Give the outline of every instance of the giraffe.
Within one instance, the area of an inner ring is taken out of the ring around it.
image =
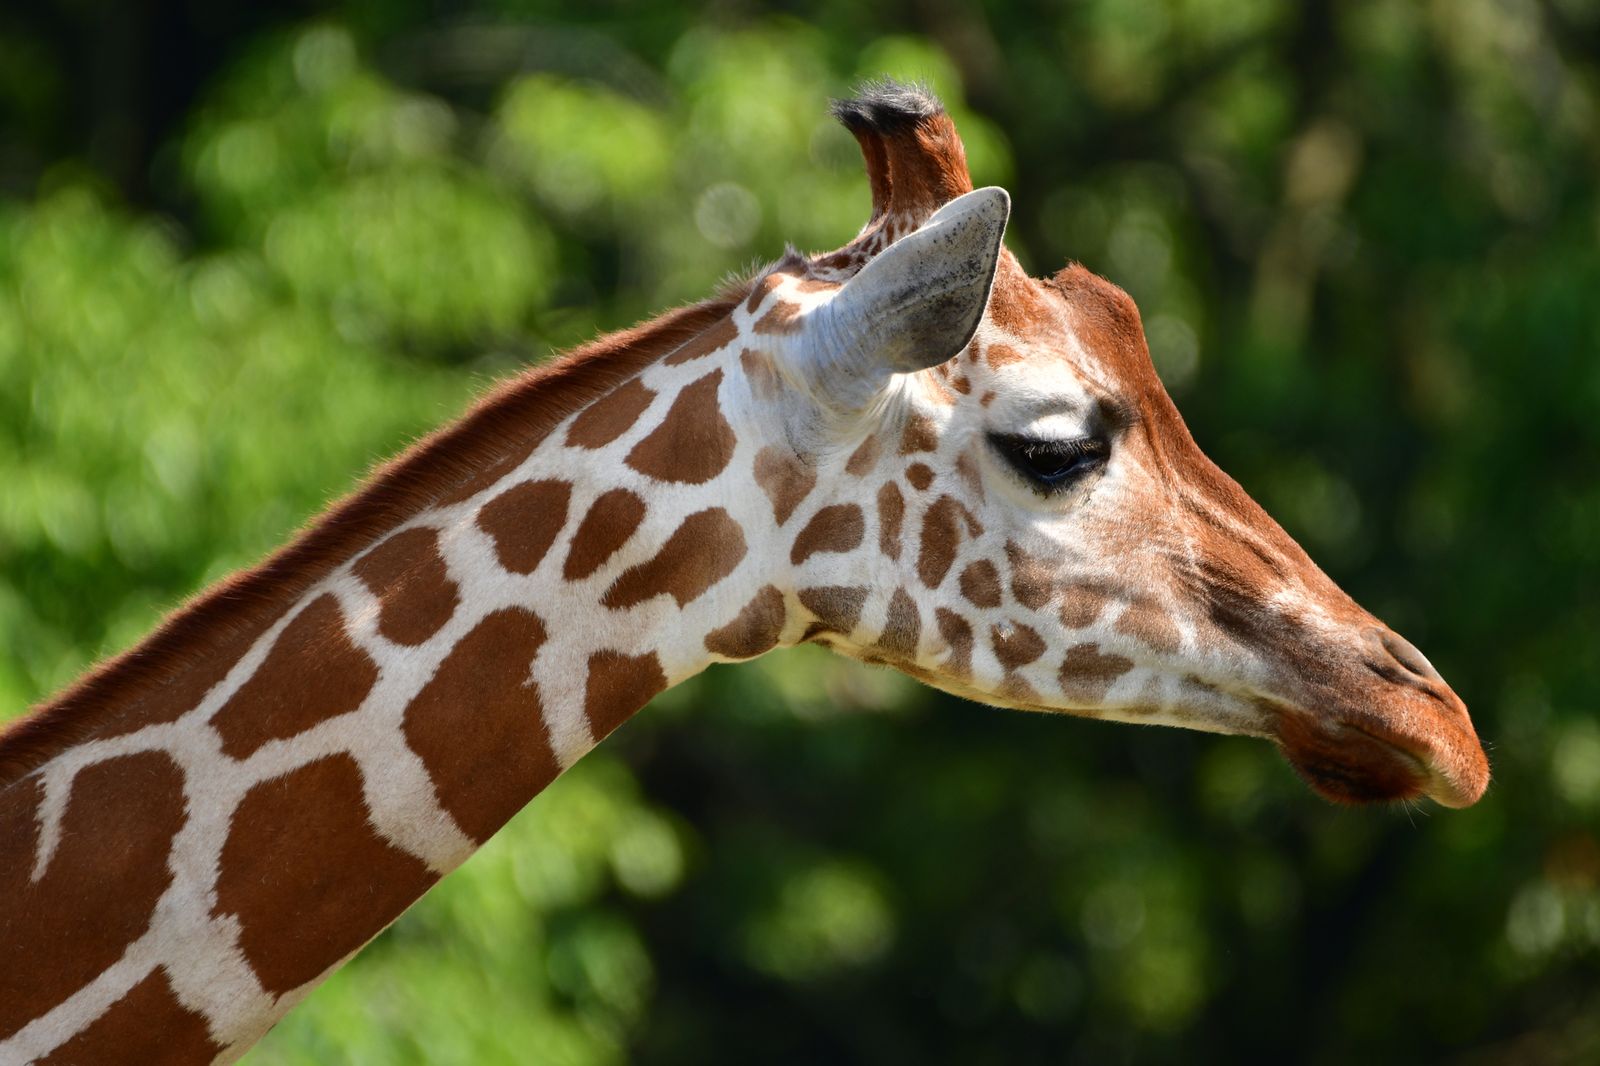
[[[1476,802],[1490,770],[1463,703],[1419,652],[1348,598],[1248,496],[1201,453],[1153,371],[1134,302],[1080,265],[1034,280],[1002,245],[1011,202],[1000,188],[973,189],[955,126],[931,92],[885,81],[833,106],[864,152],[873,208],[859,236],[834,253],[786,256],[730,290],[597,341],[493,391],[461,420],[411,448],[268,560],[200,594],[155,631],[0,736],[0,1063],[232,1061],[550,782],[656,694],[706,667],[809,641],[990,705],[1265,737],[1322,796],[1353,803],[1427,796],[1448,807]]]

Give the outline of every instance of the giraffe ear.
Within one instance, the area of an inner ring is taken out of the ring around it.
[[[821,388],[834,394],[844,387],[851,402],[865,399],[886,383],[892,374],[913,372],[942,364],[967,346],[982,319],[995,276],[1010,205],[1009,195],[999,187],[987,187],[956,197],[933,214],[919,229],[895,242],[871,260],[822,309],[821,327],[812,332],[809,359]]]

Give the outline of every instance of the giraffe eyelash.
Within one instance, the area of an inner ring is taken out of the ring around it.
[[[991,443],[1012,468],[1038,493],[1045,496],[1053,495],[1066,491],[1086,476],[1102,468],[1109,458],[1110,442],[1106,437],[1088,436],[1064,440],[1046,439],[994,433],[989,435]]]

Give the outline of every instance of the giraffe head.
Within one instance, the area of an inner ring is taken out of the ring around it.
[[[787,549],[785,579],[807,615],[800,637],[867,661],[889,664],[942,689],[996,705],[1270,737],[1317,792],[1348,803],[1427,796],[1452,807],[1473,803],[1487,787],[1488,765],[1464,705],[1420,652],[1345,595],[1263,509],[1200,451],[1154,371],[1135,303],[1118,287],[1073,264],[1049,279],[1031,279],[1001,244],[1010,199],[998,188],[973,190],[954,125],[928,93],[886,84],[835,107],[864,150],[872,190],[873,216],[854,242],[827,256],[786,258],[759,280],[735,315],[744,335],[738,358],[763,440],[754,468]]]

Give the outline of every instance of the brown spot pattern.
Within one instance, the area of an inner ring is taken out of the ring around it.
[[[877,492],[877,503],[879,522],[879,547],[884,555],[893,560],[899,560],[901,552],[901,534],[905,510],[904,498],[895,484],[888,481]]]
[[[1082,585],[1076,585],[1063,588],[1059,616],[1064,626],[1076,629],[1085,627],[1093,623],[1099,615],[1106,601],[1104,594],[1094,587]]]
[[[597,400],[575,418],[566,435],[566,442],[572,446],[588,449],[597,449],[609,445],[632,427],[654,399],[655,393],[643,385],[639,378],[633,378]]]
[[[279,996],[308,982],[379,933],[438,879],[422,861],[392,846],[378,835],[368,820],[360,770],[352,756],[337,753],[250,788],[236,810],[220,859],[215,914],[237,916],[240,924],[239,947],[266,991]]]
[[[1096,643],[1083,643],[1069,647],[1060,671],[1060,681],[1063,692],[1069,699],[1091,703],[1102,699],[1114,681],[1133,668],[1132,660],[1113,654],[1102,654]]]
[[[135,985],[88,1026],[38,1062],[40,1066],[77,1066],[88,1063],[134,1062],[151,1065],[210,1062],[225,1049],[212,1040],[205,1018],[179,1004],[164,969],[160,967]]]
[[[952,497],[945,495],[938,498],[925,512],[922,523],[918,569],[919,577],[930,590],[939,587],[953,563],[961,540],[961,519],[966,509]]]
[[[854,504],[836,504],[821,508],[798,534],[791,551],[791,564],[798,565],[814,554],[844,552],[852,550],[861,544],[864,536],[864,517],[861,508]]]
[[[974,642],[971,626],[959,614],[942,607],[935,610],[936,625],[941,636],[950,648],[950,654],[942,668],[947,673],[960,679],[971,675],[971,658]]]
[[[767,296],[781,286],[784,275],[777,273],[770,273],[761,279],[752,287],[745,305],[747,313],[754,314]]]
[[[598,742],[665,688],[667,682],[658,658],[653,652],[633,657],[614,651],[603,651],[591,655],[588,662],[585,707],[594,738]]]
[[[776,646],[787,617],[783,595],[776,587],[767,584],[745,606],[734,620],[708,634],[704,640],[707,651],[733,659],[748,659],[762,654]]]
[[[961,593],[968,601],[981,608],[993,608],[999,606],[1001,589],[998,571],[992,563],[987,560],[978,560],[964,568],[959,577],[959,585]]]
[[[780,298],[753,326],[754,333],[761,334],[790,333],[799,328],[798,317],[802,307],[798,302],[785,301]]]
[[[738,336],[738,330],[731,316],[725,317],[669,355],[662,361],[667,365],[679,365],[708,355],[724,347]]]
[[[1172,653],[1178,649],[1180,642],[1180,634],[1172,619],[1155,603],[1145,599],[1127,605],[1117,620],[1115,629],[1138,640],[1157,652]]]
[[[930,467],[923,463],[918,462],[911,465],[906,471],[907,480],[919,491],[924,491],[929,487],[934,479],[934,473]]]
[[[997,342],[989,345],[986,354],[986,361],[991,369],[998,369],[1004,366],[1022,361],[1023,357],[1015,348],[1007,344]]]
[[[740,353],[740,364],[753,390],[759,395],[769,398],[777,396],[782,390],[782,377],[771,357],[764,351],[746,349]]]
[[[541,433],[538,438],[501,456],[482,468],[436,501],[436,506],[444,506],[464,501],[493,486],[511,473],[524,462],[543,437]]]
[[[712,508],[689,515],[651,560],[630,568],[617,578],[601,600],[604,605],[614,609],[629,607],[663,594],[671,594],[681,609],[735,569],[746,553],[746,544],[741,527],[721,508]]]
[[[774,520],[780,527],[785,524],[796,508],[814,488],[817,478],[814,468],[786,447],[768,446],[758,453],[754,462],[754,478],[767,496],[773,508]]]
[[[1035,630],[1019,623],[1013,623],[1008,626],[991,626],[991,645],[1003,669],[1009,672],[1039,659],[1047,648],[1045,642]]]
[[[637,494],[624,489],[611,489],[596,499],[574,533],[563,568],[563,577],[569,581],[585,579],[596,570],[631,538],[646,514],[646,504]]]
[[[801,604],[817,618],[818,624],[809,630],[810,635],[825,632],[833,632],[847,636],[856,628],[868,592],[867,588],[859,586],[818,586],[800,589],[797,596]]]
[[[441,804],[465,833],[483,843],[560,772],[549,747],[539,692],[531,680],[532,662],[547,635],[540,619],[530,611],[508,607],[487,615],[463,638],[404,711],[403,730],[406,742],[426,766]]]
[[[1011,589],[1013,595],[1019,603],[1031,610],[1039,610],[1048,603],[1053,593],[1053,573],[1049,565],[1042,560],[1029,554],[1013,542],[1008,541],[1005,548],[1011,574]]]
[[[270,741],[294,736],[328,719],[356,710],[378,679],[378,669],[368,654],[353,644],[345,632],[342,613],[334,595],[324,593],[287,624],[256,671],[212,717],[211,724],[221,736],[223,751],[232,758],[244,759]]]
[[[972,494],[980,503],[985,500],[986,496],[983,484],[977,465],[969,451],[964,451],[956,459],[955,467],[957,474]]]
[[[393,536],[356,562],[353,571],[381,601],[378,630],[387,639],[402,645],[419,645],[426,641],[448,621],[459,603],[458,587],[450,578],[440,551],[437,530],[417,526]]]
[[[731,460],[737,442],[732,429],[721,412],[717,395],[723,376],[720,369],[687,385],[678,393],[662,422],[630,451],[625,462],[635,470],[662,481],[700,485],[722,472]]]
[[[922,413],[913,412],[908,419],[901,438],[899,451],[902,455],[934,451],[938,442],[937,428],[933,420]]]
[[[911,659],[915,657],[921,629],[920,614],[915,602],[903,588],[897,588],[890,601],[884,629],[878,641],[878,647],[891,655]]]
[[[44,792],[36,778],[21,781],[0,793],[0,951],[8,962],[0,968],[0,1040],[10,1036],[29,1021],[57,1005],[121,957],[126,947],[146,931],[156,903],[172,881],[167,861],[172,839],[185,819],[182,772],[164,752],[143,752],[109,759],[80,769],[71,785],[56,850],[39,880],[31,880],[40,833],[38,811]]]
[[[477,516],[477,525],[493,538],[500,563],[510,572],[529,575],[537,568],[565,523],[571,492],[571,485],[565,481],[543,480],[516,484],[483,506]]]
[[[879,456],[881,447],[878,437],[874,434],[866,437],[847,460],[845,468],[847,473],[859,477],[864,475],[872,469]]]
[[[274,611],[265,622],[244,626],[233,633],[217,626],[216,640],[196,662],[183,664],[172,679],[162,684],[150,697],[138,699],[126,712],[109,720],[105,729],[96,734],[103,738],[125,735],[155,724],[173,721],[195,708],[216,684],[220,683],[260,636],[281,618],[283,611]]]

